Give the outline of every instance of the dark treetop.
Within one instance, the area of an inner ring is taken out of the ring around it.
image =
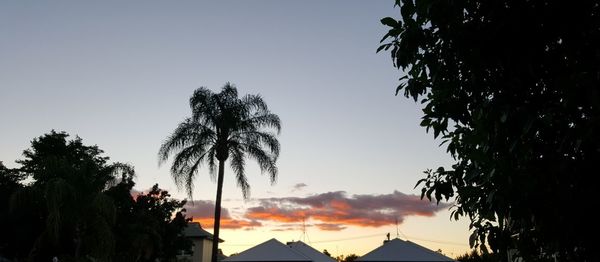
[[[506,250],[518,251],[518,255],[532,260],[555,257],[562,261],[589,261],[599,259],[591,241],[598,226],[589,213],[598,186],[591,181],[600,158],[600,23],[600,4],[596,1],[474,1],[397,0],[396,5],[400,7],[401,19],[383,18],[380,22],[390,27],[378,51],[389,50],[395,66],[406,73],[396,91],[424,104],[422,125],[442,139],[456,162],[451,169],[429,170],[421,181],[423,196],[439,200],[457,197],[453,217],[469,216],[471,222],[471,244],[485,248],[485,244],[504,255]]]

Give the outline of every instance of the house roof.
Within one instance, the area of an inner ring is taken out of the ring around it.
[[[397,238],[383,244],[383,245],[379,247],[359,258],[355,261],[370,262],[397,262],[406,261],[417,262],[415,261],[424,262],[451,261],[455,261],[454,260],[445,256],[414,243],[410,241],[405,241]]]
[[[184,230],[184,234],[186,237],[193,238],[202,238],[210,240],[213,240],[213,235],[205,230],[201,227],[200,223],[196,222],[190,222],[192,223],[188,223],[187,227]],[[225,242],[221,239],[219,239],[219,242]]]
[[[298,242],[289,242],[286,244],[294,250],[309,258],[314,262],[336,262],[336,260],[324,254],[308,245],[301,241],[296,241]]]
[[[237,255],[226,258],[223,262],[252,262],[261,261],[284,262],[290,261],[301,262],[311,262],[312,259],[292,249],[291,247],[287,246],[275,239],[271,239],[269,240],[242,252]]]

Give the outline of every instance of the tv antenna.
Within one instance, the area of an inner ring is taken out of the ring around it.
[[[310,245],[310,240],[307,233],[306,229],[306,225],[305,221],[306,219],[307,218],[303,217],[302,222],[302,233],[300,239],[302,241],[305,243],[307,243],[307,240]]]
[[[399,222],[397,217],[395,217],[396,232],[396,237],[399,238],[401,232],[402,234],[402,235],[407,241],[408,239],[405,234],[400,231],[399,228]]]

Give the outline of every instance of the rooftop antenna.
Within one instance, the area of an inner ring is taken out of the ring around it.
[[[399,222],[397,216],[395,219],[396,228],[397,232],[396,237],[399,238],[401,232],[403,236],[407,241],[408,239],[405,234],[400,231],[399,228]]]
[[[309,245],[310,244],[310,240],[306,231],[306,228],[305,217],[303,217],[302,224],[302,234],[300,238],[302,242],[306,243],[308,241]]]
[[[395,217],[395,221],[396,229],[397,232],[396,237],[399,238],[399,226],[398,219],[399,218]]]

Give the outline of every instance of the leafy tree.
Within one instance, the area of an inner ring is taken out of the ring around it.
[[[144,233],[155,232],[156,238],[152,239],[157,244],[148,255],[153,259],[168,260],[174,258],[177,251],[189,248],[189,244],[181,233],[187,222],[181,206],[186,202],[171,199],[169,194],[155,186],[148,194],[142,195],[137,202],[130,196],[133,185],[134,172],[131,166],[118,163],[108,163],[108,157],[102,156],[102,151],[96,146],[85,146],[79,137],[68,141],[69,134],[54,131],[31,141],[31,148],[24,151],[25,159],[16,161],[22,165],[19,169],[9,169],[0,164],[0,216],[2,231],[0,235],[0,255],[17,260],[50,261],[52,257],[56,256],[65,261],[87,261],[94,260],[109,261],[132,257],[138,259],[126,259],[121,261],[143,261],[146,257],[135,256],[140,250],[132,247],[140,241],[122,241],[125,240],[138,240]],[[26,186],[19,183],[26,178]]]
[[[501,261],[500,257],[496,254],[490,253],[480,253],[476,251],[478,250],[473,250],[469,253],[466,253],[457,257],[456,260],[462,262],[499,262]]]
[[[117,211],[118,217],[115,229],[117,247],[115,261],[154,261],[158,260],[165,261],[175,258],[179,251],[191,249],[191,241],[182,234],[189,220],[185,216],[183,207],[187,201],[180,201],[170,198],[169,192],[160,189],[156,183],[147,193],[138,195],[135,199],[129,194],[133,185],[132,181],[126,181],[108,190],[107,194],[116,199],[121,199],[117,203]]]
[[[336,260],[340,262],[353,262],[360,257],[355,254],[350,254],[346,256],[342,255],[336,257]]]
[[[9,207],[11,194],[21,189],[22,185],[19,183],[22,179],[17,170],[6,168],[0,160],[0,232],[3,232],[0,235],[0,257],[14,257],[19,250],[18,242],[14,239],[17,233],[14,229],[15,222],[15,218],[11,216]]]
[[[600,159],[600,87],[600,6],[597,1],[474,1],[395,0],[400,7],[401,19],[383,18],[380,22],[390,27],[378,50],[390,50],[394,66],[406,72],[395,91],[424,104],[422,125],[441,138],[456,161],[451,169],[426,170],[427,177],[419,182],[424,196],[438,200],[456,197],[455,219],[466,215],[471,221],[471,244],[484,249],[488,246],[505,256],[507,250],[517,251],[516,255],[531,260],[553,258],[563,261],[596,261],[599,257],[592,244],[597,225],[586,211],[595,197],[595,183],[591,183],[592,173]]]
[[[25,159],[17,161],[23,166],[19,169],[24,175],[33,180],[32,184],[15,193],[12,198],[12,204],[16,216],[22,216],[29,213],[32,206],[39,210],[39,222],[44,227],[37,237],[29,254],[31,259],[39,259],[56,255],[78,259],[85,257],[91,257],[103,259],[109,259],[114,247],[112,228],[115,218],[113,201],[103,193],[104,189],[114,181],[116,172],[121,171],[128,173],[132,173],[132,168],[121,163],[107,164],[107,158],[99,155],[103,152],[95,146],[84,146],[79,138],[67,141],[68,134],[52,132],[33,140],[30,149],[24,151]],[[28,221],[27,226],[36,221]]]
[[[209,89],[202,87],[196,90],[190,98],[190,107],[192,111],[192,116],[184,120],[164,142],[159,151],[159,164],[164,163],[170,156],[174,155],[171,171],[174,180],[178,186],[185,186],[191,198],[193,188],[193,181],[202,164],[207,164],[211,175],[214,179],[218,163],[217,190],[215,205],[214,228],[214,239],[219,240],[221,201],[225,162],[230,159],[230,165],[236,176],[237,185],[241,188],[244,198],[248,197],[250,188],[245,173],[246,156],[256,160],[262,172],[268,172],[272,183],[274,184],[277,174],[276,160],[279,154],[280,146],[276,136],[270,130],[280,131],[280,120],[278,116],[270,112],[266,104],[259,95],[247,95],[240,98],[234,85],[227,83],[219,93],[214,93]],[[212,262],[216,262],[218,253],[218,241],[213,241],[212,254]]]

